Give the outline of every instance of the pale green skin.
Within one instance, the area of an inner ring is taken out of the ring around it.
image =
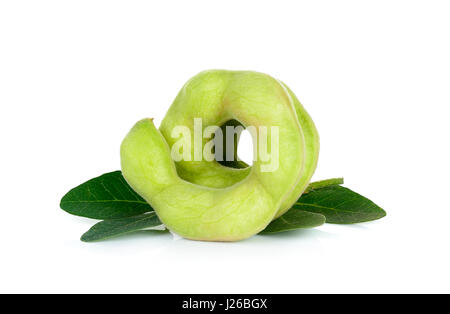
[[[169,110],[158,131],[150,118],[137,123],[123,141],[121,148],[121,159],[123,175],[132,188],[150,203],[163,223],[172,231],[188,239],[211,241],[235,241],[247,238],[262,231],[272,220],[288,210],[304,191],[316,167],[319,147],[317,131],[311,119],[293,93],[282,83],[265,74],[254,72],[212,70],[200,73],[186,83]],[[260,158],[250,168],[238,169],[225,167],[214,161],[181,161],[175,165],[170,154],[170,148],[178,140],[171,137],[172,128],[182,124],[193,129],[193,118],[202,118],[204,128],[210,125],[221,125],[234,118],[245,126],[279,126],[279,168],[272,172],[262,172]]]

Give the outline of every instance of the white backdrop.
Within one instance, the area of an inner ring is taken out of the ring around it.
[[[0,1],[0,113],[1,143],[0,292],[175,292],[180,293],[411,292],[450,292],[449,172],[450,40],[450,3],[446,1],[261,1],[110,1]],[[321,156],[314,180],[344,175],[347,186],[368,197],[387,210],[388,216],[380,221],[351,226],[326,225],[316,229],[263,237],[257,236],[239,243],[206,243],[172,239],[170,235],[135,235],[93,244],[82,243],[79,238],[94,222],[90,220],[71,216],[59,209],[59,199],[71,188],[93,177],[119,168],[119,145],[129,128],[140,118],[153,117],[159,123],[181,86],[195,73],[212,68],[257,70],[281,79],[292,88],[314,119],[321,135]]]

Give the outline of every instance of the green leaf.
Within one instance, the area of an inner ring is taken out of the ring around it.
[[[333,179],[328,179],[314,182],[310,183],[304,192],[304,194],[307,193],[311,192],[311,191],[326,187],[336,185],[340,185],[344,183],[344,179],[342,178],[331,178]]]
[[[270,223],[260,234],[268,234],[289,231],[299,229],[313,228],[324,224],[326,219],[323,215],[294,209],[291,209],[280,217]]]
[[[143,230],[144,229],[158,226],[162,224],[158,218],[155,212],[145,214],[134,217],[131,217],[119,219],[107,220],[100,222],[95,225],[81,237],[81,240],[85,242],[93,242],[107,239],[118,236]]]
[[[69,191],[61,200],[61,208],[71,214],[90,218],[106,220],[97,224],[82,237],[83,241],[89,242],[120,235],[124,233],[133,232],[161,224],[150,205],[127,184],[120,171],[114,171],[88,181]],[[362,222],[383,218],[386,214],[381,208],[366,198],[346,188],[338,186],[343,183],[343,178],[335,178],[310,183],[305,192],[292,209],[279,218],[270,223],[261,234],[267,234],[305,228],[312,228],[322,225],[326,217],[326,223],[346,224]],[[145,213],[151,213],[152,215],[141,215]]]
[[[333,185],[321,188],[302,195],[293,207],[293,209],[325,215],[327,223],[340,224],[350,224],[370,221],[379,219],[386,216],[386,212],[373,202],[357,193],[347,188],[337,185]]]
[[[232,149],[233,156],[234,156],[232,161],[226,161],[227,150],[225,149],[229,148],[227,144],[227,136],[228,132],[226,131],[226,127],[229,126],[236,127],[240,126],[245,128],[239,121],[232,119],[224,123],[221,127],[222,134],[224,135],[222,145],[224,148],[222,152],[222,156],[219,155],[218,152],[215,152],[215,156],[218,161],[218,163],[223,165],[227,167],[241,169],[250,167],[243,161],[239,160],[237,153],[238,149],[238,145],[240,134],[233,132],[233,142],[234,146]]]
[[[68,213],[79,216],[96,219],[113,219],[130,217],[153,211],[150,205],[141,197],[128,185],[120,171],[114,171],[90,180],[69,191],[61,200],[60,207]]]

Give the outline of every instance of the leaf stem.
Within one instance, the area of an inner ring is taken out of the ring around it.
[[[344,183],[344,179],[342,177],[340,178],[335,178],[318,181],[310,183],[306,189],[303,194],[304,194],[308,193],[314,190],[330,186],[336,185],[340,185]]]

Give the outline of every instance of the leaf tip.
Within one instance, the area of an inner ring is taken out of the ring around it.
[[[80,238],[80,242],[81,241],[85,243],[91,243],[96,241],[94,240],[92,240],[89,236],[89,232],[84,233]]]
[[[380,213],[380,217],[377,219],[379,219],[383,218],[387,216],[387,213],[384,209],[380,208],[379,207]]]

